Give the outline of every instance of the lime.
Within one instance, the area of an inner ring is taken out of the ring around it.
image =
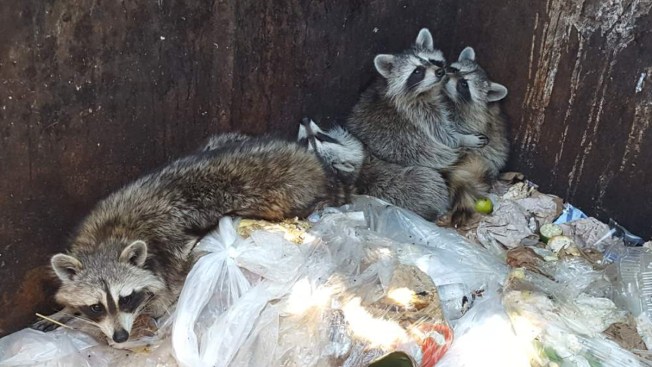
[[[477,200],[475,204],[475,208],[476,212],[484,214],[490,214],[493,210],[493,206],[492,201],[486,198],[482,198]]]

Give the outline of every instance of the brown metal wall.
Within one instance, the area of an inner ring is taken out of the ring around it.
[[[526,172],[545,189],[566,197],[591,214],[618,219],[634,231],[649,237],[652,231],[646,215],[652,215],[652,189],[646,183],[652,164],[647,129],[652,113],[652,55],[650,1],[614,2],[609,9],[601,9],[601,2],[552,0],[548,2],[423,0],[407,1],[346,1],[168,0],[146,1],[70,0],[7,0],[0,3],[0,304],[0,336],[32,321],[34,311],[50,312],[51,287],[43,267],[52,253],[65,249],[67,235],[98,199],[146,171],[192,149],[211,132],[241,130],[253,133],[272,131],[289,137],[295,134],[298,119],[306,113],[321,120],[344,116],[373,74],[372,60],[374,53],[397,50],[413,40],[422,25],[432,29],[438,45],[452,58],[465,45],[473,45],[492,76],[511,90],[505,106],[510,117],[515,143],[511,167]],[[640,75],[646,75],[641,91],[635,91]]]

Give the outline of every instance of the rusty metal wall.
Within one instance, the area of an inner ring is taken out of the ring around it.
[[[525,172],[546,191],[557,193],[600,218],[614,217],[639,234],[651,237],[652,188],[646,184],[652,164],[648,127],[652,113],[652,37],[651,0],[602,2],[577,0],[523,1],[497,0],[493,2],[440,0],[388,1],[318,1],[194,0],[120,1],[94,0],[7,0],[0,3],[0,309],[0,336],[33,321],[35,311],[52,312],[51,293],[53,285],[44,266],[52,253],[65,249],[67,236],[98,199],[150,169],[190,150],[211,133],[236,129],[254,133],[269,131],[293,137],[298,119],[305,114],[326,120],[345,115],[373,74],[372,58],[375,53],[398,50],[413,40],[422,25],[432,29],[438,45],[452,58],[466,45],[473,46],[492,77],[511,89],[504,106],[511,120],[514,148],[511,167]]]

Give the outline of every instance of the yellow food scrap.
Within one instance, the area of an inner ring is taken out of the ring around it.
[[[309,222],[295,218],[291,219],[287,219],[280,222],[272,222],[263,220],[245,219],[241,219],[238,225],[237,232],[239,235],[245,238],[249,237],[251,233],[257,230],[263,230],[271,232],[279,232],[283,233],[285,239],[296,244],[302,244],[306,237],[306,232],[311,228],[311,224]]]

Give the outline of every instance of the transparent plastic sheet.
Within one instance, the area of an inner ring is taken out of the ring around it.
[[[60,328],[48,333],[30,329],[25,329],[0,339],[0,366],[6,367],[13,366],[45,366],[68,367],[86,366],[93,367],[108,367],[125,365],[143,367],[176,367],[178,363],[174,359],[170,342],[166,339],[169,335],[171,318],[162,318],[157,332],[153,335],[131,340],[121,345],[122,350],[114,348],[106,344],[104,335],[97,332],[97,329],[75,319],[67,325],[76,329]]]
[[[610,300],[606,298],[592,297],[583,292],[572,297],[575,292],[570,292],[567,287],[541,275],[532,273],[522,269],[517,269],[511,272],[503,297],[503,302],[516,332],[520,339],[530,343],[526,348],[533,361],[541,365],[552,363],[562,366],[599,366],[606,367],[629,366],[649,366],[650,364],[608,339],[602,333],[610,324],[623,321],[626,315]]]
[[[616,243],[609,247],[604,255],[605,263],[607,263],[606,272],[614,287],[612,297],[615,303],[631,312],[636,320],[638,331],[649,350],[652,346],[652,271],[650,270],[652,262],[652,251],[644,247],[627,247],[620,243]]]
[[[453,230],[440,227],[411,212],[385,203],[377,199],[359,195],[347,209],[363,211],[371,229],[376,235],[390,239],[400,244],[396,249],[400,262],[408,264],[413,264],[429,275],[439,287],[457,284],[465,293],[484,290],[488,284],[494,282],[502,285],[509,269],[502,258],[497,257],[484,248],[470,242]],[[453,309],[446,313],[452,315],[457,314],[459,310]]]
[[[279,304],[282,310],[276,362],[268,365],[289,366],[337,366],[366,367],[370,362],[388,352],[397,350],[404,351],[424,366],[432,366],[448,348],[452,339],[452,332],[442,313],[435,285],[429,277],[415,267],[400,264],[398,252],[405,248],[405,244],[394,241],[366,228],[364,217],[354,211],[329,209],[310,232],[318,239],[314,257],[320,265],[308,266],[303,278],[298,281],[290,292],[290,296]],[[424,312],[418,313],[419,309],[404,304],[418,302]],[[397,300],[398,296],[406,297],[402,302]]]
[[[25,366],[49,366],[56,367],[91,366],[81,352],[97,344],[93,338],[83,333],[62,329],[47,333],[30,329],[24,329],[0,339],[0,366],[4,367]]]

